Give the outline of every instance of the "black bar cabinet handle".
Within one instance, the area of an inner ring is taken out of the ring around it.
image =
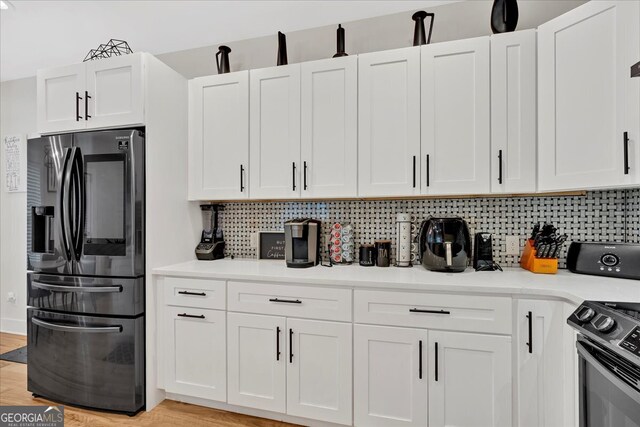
[[[88,99],[91,99],[91,96],[89,96],[88,91],[85,91],[85,121],[92,117],[92,116],[89,115],[88,110]]]
[[[439,314],[446,314],[446,315],[450,314],[450,311],[442,310],[430,310],[414,308],[412,308],[408,310],[410,311],[408,312],[415,313],[420,313]]]
[[[307,190],[308,187],[307,182],[307,163],[305,160],[303,163],[304,168],[303,179],[303,189],[306,190]]]
[[[422,340],[419,340],[419,379],[422,379],[423,375],[423,361],[422,363],[423,355],[423,344]]]
[[[178,316],[181,317],[194,318],[205,319],[205,316],[203,315],[192,315],[185,313],[179,313]]]
[[[532,313],[530,310],[526,316],[528,319],[528,334],[529,340],[526,344],[528,347],[528,352],[532,354]]]
[[[178,294],[187,295],[202,296],[206,296],[206,293],[204,292],[199,292],[183,291],[179,291]]]
[[[426,156],[426,186],[429,187],[430,185],[430,156],[428,153]]]
[[[624,175],[628,175],[630,170],[629,161],[629,143],[628,132],[624,132]]]
[[[416,186],[416,156],[413,156],[413,188],[417,187]]]
[[[289,332],[289,362],[292,363],[293,361],[293,331],[290,327]]]
[[[79,115],[79,102],[82,98],[79,93],[80,92],[76,92],[76,121],[78,121],[82,119],[82,116]]]
[[[498,154],[499,166],[499,173],[498,180],[499,184],[502,184],[503,182],[503,151],[501,150],[500,149]]]
[[[434,362],[435,368],[435,381],[438,381],[438,342],[435,342],[435,364]]]
[[[276,360],[279,361],[281,352],[280,351],[280,334],[281,330],[278,325],[278,327],[276,329]]]
[[[244,177],[244,167],[241,163],[240,168],[240,191],[243,192],[244,190],[243,175]]]
[[[276,298],[272,298],[268,300],[271,302],[289,303],[300,304],[302,303],[302,301],[295,299],[297,300],[289,300]]]
[[[296,179],[295,181],[296,167],[295,162],[292,162],[292,191],[295,191],[296,189]]]

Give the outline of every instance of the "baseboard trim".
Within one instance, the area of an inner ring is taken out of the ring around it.
[[[21,335],[26,335],[27,328],[26,324],[26,320],[4,318],[0,318],[0,332]]]

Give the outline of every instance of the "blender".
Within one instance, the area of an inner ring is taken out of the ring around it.
[[[198,260],[212,260],[224,258],[224,252],[225,244],[222,230],[218,224],[218,210],[223,207],[219,205],[200,205],[202,213],[203,227],[200,241],[195,250],[195,253]]]

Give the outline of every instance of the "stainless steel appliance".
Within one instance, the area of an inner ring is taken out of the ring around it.
[[[145,392],[144,375],[144,287],[145,245],[144,212],[144,131],[140,129],[126,129],[51,136],[28,140],[27,152],[28,162],[27,196],[28,212],[28,267],[32,271],[27,278],[28,306],[28,390],[37,395],[70,404],[102,409],[133,413],[143,408]]]
[[[396,255],[396,267],[412,267],[412,249],[411,245],[412,241],[411,237],[412,233],[412,221],[411,214],[405,213],[397,214],[396,221],[396,240],[397,244]]]
[[[579,361],[579,427],[640,427],[640,303],[600,302],[585,301],[566,321],[579,332],[576,344]]]
[[[298,268],[303,268],[315,266],[320,262],[320,234],[321,224],[320,220],[300,218],[286,221],[284,225],[285,235],[285,258],[287,267]]]
[[[440,218],[434,217],[430,217],[422,223],[419,233],[419,252],[422,264],[426,268],[433,271],[454,272],[462,272],[467,268],[471,254],[471,241],[467,224],[462,218],[456,217],[446,217]]]
[[[219,226],[218,221],[218,210],[222,207],[218,205],[200,205],[202,213],[203,226],[203,230],[201,235],[201,239],[195,250],[195,253],[198,260],[212,260],[224,258],[224,254],[225,244],[222,230]]]
[[[567,253],[567,268],[574,273],[606,276],[613,277],[635,279],[640,279],[640,244],[620,243],[592,243],[572,242]]]

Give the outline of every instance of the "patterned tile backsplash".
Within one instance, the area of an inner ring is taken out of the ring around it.
[[[521,248],[535,221],[552,222],[561,232],[569,234],[569,240],[631,242],[640,243],[640,188],[625,190],[591,191],[584,196],[563,196],[445,199],[397,200],[376,201],[272,202],[226,203],[220,214],[220,221],[225,234],[226,254],[241,258],[256,258],[256,249],[251,247],[251,234],[261,230],[282,230],[284,220],[300,217],[309,217],[319,219],[323,222],[323,259],[327,259],[325,242],[331,222],[348,222],[354,226],[355,247],[382,239],[392,239],[392,256],[395,257],[395,221],[397,213],[412,213],[416,230],[423,219],[431,215],[458,215],[467,221],[472,235],[480,231],[493,234],[494,259],[502,266],[513,267],[518,266],[518,257],[505,255],[505,237],[509,235],[519,235]],[[561,255],[560,266],[564,267],[568,241]]]

